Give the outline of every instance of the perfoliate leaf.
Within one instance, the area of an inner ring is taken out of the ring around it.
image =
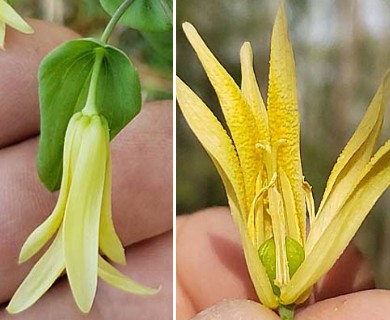
[[[131,28],[142,31],[157,32],[172,30],[172,11],[173,9],[172,0],[134,0],[127,11],[125,12],[120,21],[124,24]],[[100,0],[103,7],[110,15],[113,15],[118,8],[123,2],[123,0]]]
[[[54,50],[42,61],[39,71],[39,89],[41,124],[41,132],[38,155],[38,173],[43,184],[51,191],[57,190],[60,186],[62,174],[62,161],[65,132],[69,121],[73,114],[83,109],[86,102],[92,71],[96,56],[96,50],[104,50],[104,56],[97,83],[96,106],[98,111],[106,117],[109,126],[111,139],[140,111],[141,101],[140,85],[137,71],[124,53],[117,49],[93,39],[80,39],[67,42]]]
[[[173,37],[172,30],[168,31],[162,32],[141,32],[142,35],[154,50],[158,52],[159,56],[171,62],[173,61]]]

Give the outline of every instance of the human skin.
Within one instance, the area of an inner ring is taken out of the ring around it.
[[[194,214],[179,217],[177,221],[177,320],[210,320],[214,319],[233,320],[245,319],[250,320],[265,320],[280,319],[276,314],[255,301],[258,301],[246,268],[244,257],[238,232],[231,219],[229,208],[210,208]],[[315,286],[312,296],[305,305],[297,309],[295,320],[334,320],[387,319],[390,311],[390,292],[383,290],[375,290],[373,277],[369,267],[358,250],[351,244],[329,273]]]
[[[141,297],[126,293],[99,281],[97,293],[93,307],[89,315],[84,315],[77,309],[65,276],[54,284],[50,290],[32,307],[17,315],[9,315],[5,310],[8,301],[36,261],[38,256],[21,265],[17,262],[20,249],[28,236],[53,210],[58,194],[47,191],[39,180],[36,169],[36,159],[39,135],[39,117],[37,71],[41,59],[51,50],[64,41],[78,37],[73,31],[46,22],[29,20],[36,33],[32,35],[25,35],[8,28],[5,51],[0,52],[0,278],[0,319],[51,319],[119,319],[142,319],[149,320],[160,319],[165,320],[172,319],[172,101],[145,103],[141,112],[112,142],[112,181],[113,219],[119,236],[126,249],[127,266],[117,266],[124,273],[133,279],[151,287],[162,286],[162,290],[155,296]]]

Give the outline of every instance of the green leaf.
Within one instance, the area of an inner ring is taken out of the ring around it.
[[[141,101],[141,93],[138,73],[126,55],[117,49],[93,39],[80,39],[67,42],[54,50],[42,62],[39,69],[39,89],[41,124],[41,133],[38,154],[38,173],[42,182],[49,190],[53,191],[59,188],[62,177],[62,161],[65,132],[69,121],[73,114],[83,109],[87,99],[88,90],[97,49],[104,50],[104,56],[98,79],[96,101],[98,111],[106,117],[110,130],[111,139],[140,111]]]
[[[167,31],[172,29],[172,11],[173,9],[172,0],[134,0],[134,1],[122,17],[120,21],[128,27],[142,31],[155,32]],[[103,7],[110,15],[113,15],[118,8],[123,2],[123,0],[100,0]]]
[[[142,35],[154,50],[158,52],[160,57],[163,58],[168,61],[171,62],[173,61],[173,39],[172,30],[164,32],[141,32]]]

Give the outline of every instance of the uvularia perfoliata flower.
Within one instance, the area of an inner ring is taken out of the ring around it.
[[[0,48],[4,50],[4,45],[6,29],[6,24],[17,30],[21,32],[29,34],[34,32],[29,24],[22,18],[20,16],[5,0],[0,0]]]
[[[54,240],[48,249],[36,264],[15,293],[7,308],[8,313],[21,312],[36,302],[50,287],[62,273],[66,272],[75,301],[82,312],[89,312],[95,296],[98,276],[106,282],[125,291],[137,294],[145,295],[156,294],[158,290],[145,287],[127,278],[111,265],[100,255],[103,254],[115,263],[125,264],[125,257],[124,250],[114,228],[111,212],[111,170],[108,125],[104,116],[83,114],[79,112],[72,116],[67,129],[65,138],[63,162],[63,174],[58,201],[52,213],[28,238],[22,248],[19,259],[21,263],[31,258],[54,236]]]
[[[184,23],[183,28],[188,39],[195,50],[217,94],[231,137],[227,133],[212,113],[196,94],[181,80],[177,78],[177,98],[181,109],[189,125],[213,161],[223,181],[234,221],[240,232],[248,269],[259,299],[266,306],[273,309],[279,308],[283,318],[292,318],[293,306],[303,302],[309,297],[312,287],[320,277],[328,271],[342,253],[379,197],[390,184],[390,141],[373,154],[384,116],[385,93],[389,91],[389,72],[384,78],[358,128],[339,157],[330,175],[322,201],[316,214],[310,185],[304,180],[301,166],[299,138],[300,130],[294,62],[292,49],[288,39],[286,16],[282,5],[278,11],[272,34],[267,108],[264,103],[254,75],[251,45],[245,42],[241,49],[242,84],[240,88],[212,54],[191,24]],[[309,218],[306,222],[307,211]]]

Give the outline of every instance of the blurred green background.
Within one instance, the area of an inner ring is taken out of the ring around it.
[[[172,73],[173,57],[162,54],[153,49],[151,45],[146,41],[139,32],[119,24],[111,36],[110,43],[122,49],[128,54],[140,73],[143,95],[146,100],[167,99],[172,98]],[[17,11],[21,13],[24,17],[28,17],[47,20],[59,24],[64,25],[74,30],[84,37],[93,37],[100,38],[103,31],[110,18],[101,6],[99,0],[13,0],[11,2]]]
[[[382,76],[390,66],[390,1],[383,0],[361,1],[355,0],[333,1],[329,0],[319,1],[291,0],[285,2],[297,70],[298,94],[301,118],[302,157],[304,174],[312,186],[317,207],[320,200],[330,171],[339,154],[358,124],[377,88]],[[243,0],[239,1],[217,0],[177,0],[177,73],[208,105],[218,117],[222,119],[216,97],[197,58],[185,38],[180,23],[187,21],[193,23],[210,48],[235,79],[240,84],[239,50],[244,41],[250,41],[254,51],[255,69],[263,96],[266,98],[270,36],[279,1]],[[207,207],[228,204],[221,181],[210,160],[186,124],[181,114],[177,110],[177,214],[188,213]],[[355,241],[368,258],[374,270],[378,287],[390,288],[390,195],[388,190],[374,208],[357,235]],[[389,114],[387,114],[383,130],[381,143],[390,136]]]

